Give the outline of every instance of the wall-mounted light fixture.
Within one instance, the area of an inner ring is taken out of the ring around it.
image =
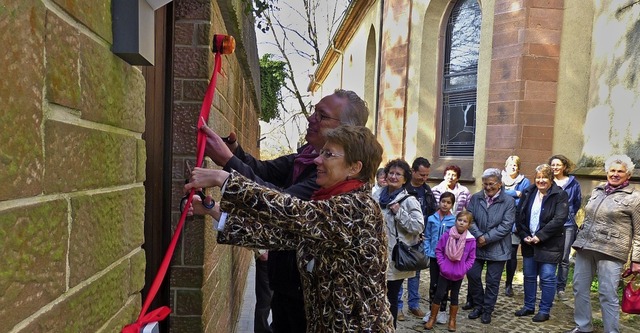
[[[113,39],[112,52],[127,62],[132,65],[141,65],[150,66],[154,64],[154,42],[155,38],[154,29],[154,11],[172,1],[173,0],[112,0],[112,25]]]

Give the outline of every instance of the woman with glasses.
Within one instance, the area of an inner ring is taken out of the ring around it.
[[[562,256],[564,241],[564,230],[563,226],[568,214],[568,194],[553,182],[554,174],[552,168],[546,164],[536,167],[535,182],[523,192],[517,208],[517,232],[522,242],[522,246],[524,285],[524,306],[515,312],[515,316],[521,317],[535,314],[537,287],[539,278],[541,293],[538,313],[532,318],[532,322],[543,322],[549,319],[556,288],[556,282],[555,273]]]
[[[222,201],[210,210],[206,210],[198,198],[194,201],[193,212],[197,214],[210,214],[217,220],[218,242],[258,248],[296,250],[298,267],[304,291],[307,332],[394,332],[386,294],[387,244],[385,223],[380,208],[370,195],[370,184],[382,159],[382,147],[368,128],[361,126],[341,126],[326,131],[326,142],[314,162],[317,167],[317,183],[321,188],[312,194],[311,201],[305,201],[260,185],[234,172],[197,168],[192,173],[191,182],[184,187],[186,191],[195,188],[214,186],[222,188]]]
[[[422,241],[420,234],[424,231],[424,219],[419,201],[413,196],[408,193],[404,185],[411,179],[411,170],[409,164],[401,159],[394,159],[386,164],[384,168],[386,175],[387,185],[374,193],[373,197],[379,202],[386,224],[387,242],[388,240],[387,255],[389,263],[387,273],[387,290],[394,327],[396,326],[398,310],[398,296],[400,288],[404,279],[410,278],[416,275],[416,271],[400,271],[395,268],[395,262],[391,259],[392,251],[398,239],[411,246]]]
[[[563,155],[555,155],[549,158],[549,164],[553,172],[555,184],[561,188],[567,193],[569,202],[569,212],[566,220],[564,224],[564,244],[562,260],[559,265],[556,278],[557,282],[557,294],[558,300],[563,301],[569,299],[565,293],[570,263],[570,259],[571,247],[576,238],[577,232],[576,214],[581,207],[581,201],[582,197],[580,184],[574,176],[569,174],[573,169],[574,165],[568,158]]]

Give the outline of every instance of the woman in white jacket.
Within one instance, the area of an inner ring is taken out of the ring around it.
[[[407,192],[404,186],[411,178],[411,170],[409,164],[401,159],[395,159],[386,164],[385,169],[387,185],[374,193],[374,197],[379,203],[382,209],[387,228],[388,249],[387,290],[390,305],[390,309],[394,319],[394,327],[396,325],[398,310],[398,293],[404,279],[415,276],[415,271],[400,271],[395,268],[395,262],[391,259],[392,250],[396,243],[396,237],[408,245],[414,245],[422,241],[420,235],[424,229],[424,220],[418,200]]]

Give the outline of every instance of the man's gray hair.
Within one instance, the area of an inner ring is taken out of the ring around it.
[[[605,162],[605,172],[608,172],[612,164],[620,164],[625,166],[627,170],[627,174],[630,175],[633,173],[635,166],[630,157],[626,155],[622,154],[623,155],[613,155],[608,158]]]
[[[482,175],[482,180],[493,177],[496,178],[500,183],[502,182],[501,178],[502,180],[501,170],[496,168],[489,168],[485,170]]]
[[[340,89],[336,89],[334,93],[337,96],[346,100],[347,101],[340,115],[341,123],[346,125],[359,126],[365,126],[369,115],[369,111],[365,101],[360,98],[355,92],[347,90]]]

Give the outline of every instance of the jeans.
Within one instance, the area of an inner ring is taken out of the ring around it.
[[[254,333],[271,333],[272,330],[268,322],[268,319],[271,309],[270,305],[273,293],[269,287],[268,274],[268,261],[257,258],[255,260],[256,267],[255,276],[255,288],[256,302],[254,316]]]
[[[393,280],[391,281],[387,281],[387,297],[389,301],[390,305],[390,309],[393,319],[394,328],[397,327],[398,303],[398,298],[397,296],[404,280]]]
[[[564,244],[563,257],[561,262],[558,268],[557,275],[557,291],[564,291],[566,287],[569,269],[570,264],[570,260],[571,246],[575,240],[577,235],[577,229],[574,225],[570,227],[565,227],[565,237]]]
[[[468,286],[472,299],[473,304],[477,308],[482,308],[484,313],[492,313],[494,309],[497,300],[500,282],[502,274],[506,261],[496,261],[480,259],[476,259],[471,269],[467,272]],[[486,289],[482,284],[482,271],[485,264],[487,265],[485,279]]]
[[[420,275],[420,271],[416,271],[416,276],[407,279],[408,301],[409,309],[419,309],[419,304],[420,298],[419,291]],[[401,284],[398,296],[398,309],[400,312],[403,308],[403,302],[402,298],[403,294],[403,288]]]
[[[523,257],[524,292],[524,305],[527,310],[535,310],[538,276],[540,279],[540,283],[541,295],[539,307],[539,312],[545,314],[550,314],[551,309],[556,291],[556,279],[555,274],[557,267],[556,263],[537,262],[533,257]]]
[[[597,270],[599,286],[598,289],[603,323],[605,333],[615,333],[619,332],[619,312],[620,306],[617,293],[617,289],[621,275],[624,262],[602,253],[588,250],[577,250],[576,255],[573,282],[573,289],[575,298],[574,311],[574,321],[579,329],[586,332],[593,331],[592,318],[592,310],[590,300],[590,289],[593,278]]]

